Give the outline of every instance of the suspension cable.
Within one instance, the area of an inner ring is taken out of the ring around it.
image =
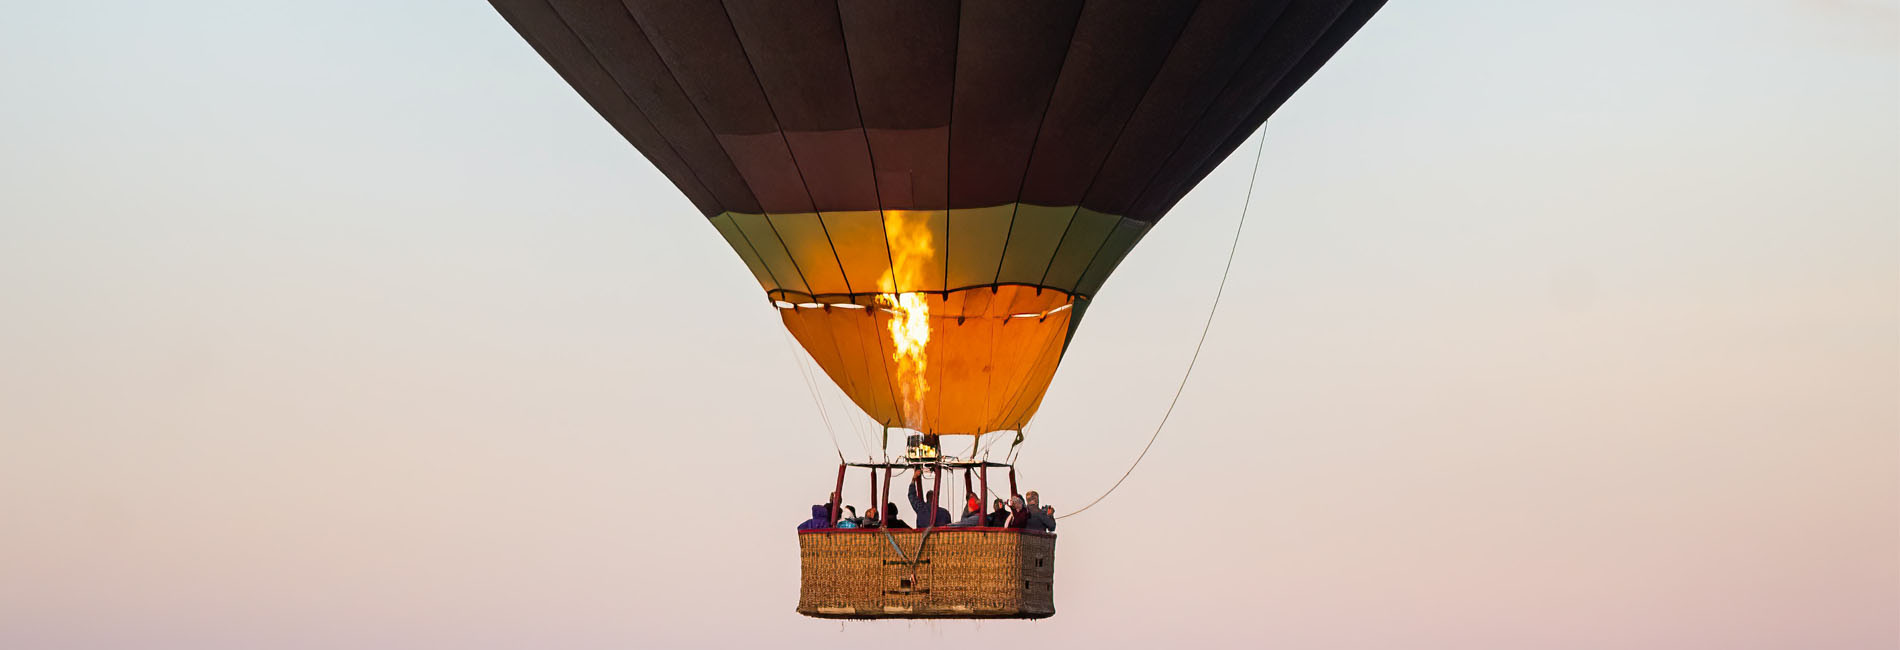
[[[782,333],[785,337],[786,342],[795,364],[806,384],[808,392],[816,407],[828,433],[835,452],[841,463],[846,462],[837,440],[836,433],[826,410],[821,400],[813,379],[804,363],[804,359],[799,356],[799,351],[788,333]]]
[[[1241,213],[1234,231],[1233,239],[1223,272],[1197,344],[1181,380],[1163,415],[1150,438],[1131,465],[1117,481],[1101,495],[1080,508],[1056,518],[1061,519],[1077,515],[1099,503],[1118,488],[1132,473],[1149,451],[1163,429],[1182,395],[1206,341],[1227,283],[1250,206],[1264,149],[1265,129],[1263,125],[1258,139],[1256,155]]]

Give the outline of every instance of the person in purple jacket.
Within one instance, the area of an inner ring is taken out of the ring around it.
[[[811,518],[799,524],[796,530],[806,530],[827,529],[832,527],[830,519],[830,507],[826,504],[818,504],[811,507],[812,514]]]

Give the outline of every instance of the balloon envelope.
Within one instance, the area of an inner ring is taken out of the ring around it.
[[[944,435],[1020,429],[1034,414],[1089,300],[1149,228],[1266,119],[1378,10],[1384,0],[1255,1],[1051,0],[748,0],[742,1],[492,0],[499,12],[586,100],[678,187],[733,249],[780,310],[786,327],[854,402],[881,423]]]

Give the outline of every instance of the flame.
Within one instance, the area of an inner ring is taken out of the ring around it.
[[[887,305],[893,312],[888,324],[892,345],[892,359],[897,365],[899,392],[904,401],[902,408],[906,428],[918,429],[922,419],[924,399],[928,389],[926,370],[928,365],[927,348],[930,337],[929,314],[925,293],[903,293],[899,294],[879,294],[880,302],[888,301]]]
[[[892,358],[897,370],[896,382],[903,402],[899,407],[906,428],[919,429],[923,422],[925,397],[929,389],[926,371],[928,366],[927,350],[931,334],[927,293],[919,292],[902,292],[901,289],[922,287],[928,260],[933,254],[931,234],[927,226],[928,212],[892,210],[885,213],[885,226],[892,264],[880,280],[881,293],[875,297],[876,303],[892,312],[887,324],[892,344]]]

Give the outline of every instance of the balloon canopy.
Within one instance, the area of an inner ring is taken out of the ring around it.
[[[779,309],[786,327],[853,401],[878,422],[940,435],[1019,429],[1034,415],[1090,299],[1149,228],[1264,121],[1372,16],[1384,0],[1092,0],[728,0],[492,0],[499,12],[595,109],[677,186],[735,251]]]

